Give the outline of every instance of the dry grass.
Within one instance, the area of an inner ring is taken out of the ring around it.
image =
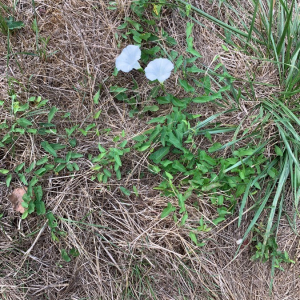
[[[158,184],[158,178],[146,172],[147,158],[140,153],[133,152],[126,155],[122,171],[131,177],[120,182],[112,180],[109,186],[91,181],[90,163],[85,157],[79,160],[80,171],[74,177],[69,174],[43,179],[44,199],[48,210],[53,211],[59,219],[58,228],[67,234],[57,242],[53,242],[44,218],[33,215],[21,221],[20,216],[13,211],[7,197],[12,188],[21,186],[17,178],[13,179],[11,188],[7,189],[4,182],[0,182],[1,214],[1,230],[0,291],[1,299],[161,299],[263,299],[294,300],[299,299],[299,239],[293,233],[285,218],[281,222],[279,237],[280,248],[287,251],[296,261],[295,265],[285,267],[285,272],[275,271],[273,296],[269,295],[270,265],[249,261],[254,252],[251,245],[246,246],[235,260],[236,240],[241,238],[251,213],[245,214],[243,227],[237,229],[236,214],[210,232],[202,235],[210,241],[202,248],[195,247],[188,237],[189,229],[176,225],[171,218],[160,219],[159,215],[169,201],[152,188]],[[127,106],[113,99],[108,91],[109,86],[116,83],[125,88],[133,75],[138,81],[142,100],[146,99],[151,87],[146,80],[138,77],[138,73],[110,79],[114,66],[114,60],[120,51],[117,47],[115,33],[123,18],[131,14],[129,9],[130,1],[118,0],[118,10],[112,11],[107,9],[108,1],[80,0],[57,1],[45,0],[35,0],[36,10],[41,36],[50,38],[46,53],[59,51],[48,59],[26,55],[15,55],[6,68],[6,37],[0,34],[0,98],[9,101],[6,74],[16,80],[11,87],[19,96],[19,101],[24,102],[29,96],[40,95],[59,108],[61,117],[65,112],[71,112],[71,119],[58,122],[58,128],[62,133],[65,127],[77,124],[84,128],[86,123],[90,121],[95,111],[102,110],[101,118],[97,122],[97,129],[112,128],[110,133],[99,137],[94,134],[78,137],[77,152],[96,153],[99,142],[107,148],[113,146],[112,137],[118,135],[124,130],[128,140],[148,128],[145,119],[129,118]],[[256,81],[278,86],[278,80],[275,69],[267,63],[257,67],[256,62],[234,49],[224,52],[219,34],[220,30],[205,20],[199,19],[206,27],[195,26],[195,46],[203,56],[203,64],[210,65],[217,54],[231,74],[240,79],[240,85],[247,84],[247,74],[256,74]],[[31,28],[34,16],[31,0],[19,0],[16,7],[16,18],[26,24],[25,28],[13,34],[10,41],[13,52],[34,52],[36,48],[35,36]],[[46,154],[38,146],[40,137],[33,141],[24,135],[16,144],[15,155],[0,152],[0,168],[11,169],[23,160],[28,164]],[[166,10],[162,20],[165,28],[178,42],[177,52],[185,53],[185,22],[176,11]],[[223,15],[225,20],[230,12],[218,8],[217,4],[202,0],[201,7],[216,16]],[[202,114],[204,118],[217,112],[219,108],[211,105],[194,105],[193,112]],[[61,258],[60,249],[77,249],[81,255],[66,264]],[[246,102],[237,116],[233,114],[222,120],[224,124],[238,123],[248,112]],[[195,199],[199,204],[203,218],[212,219],[213,210],[205,199]],[[118,185],[138,187],[139,195],[127,197],[119,192]],[[257,85],[255,91],[257,100],[279,90]],[[167,82],[167,88],[175,95],[182,93],[176,84],[178,73]],[[99,105],[94,106],[92,98],[101,82],[104,82]],[[190,223],[196,223],[202,215],[190,204]],[[9,117],[0,109],[0,122]]]

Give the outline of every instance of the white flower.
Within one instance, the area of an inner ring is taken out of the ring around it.
[[[173,63],[169,60],[164,58],[159,58],[150,62],[146,68],[145,67],[145,72],[146,76],[149,80],[153,81],[157,79],[160,83],[162,83],[167,79],[170,77],[171,71],[172,71],[174,67]]]
[[[119,71],[128,72],[132,70],[133,69],[139,69],[140,67],[138,61],[141,57],[141,51],[139,47],[134,45],[128,45],[127,47],[123,49],[122,53],[117,57],[116,62],[116,67]]]
[[[242,244],[243,240],[244,239],[240,239],[236,241],[237,246],[238,245]]]

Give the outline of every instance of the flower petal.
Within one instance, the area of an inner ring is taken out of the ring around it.
[[[132,67],[137,70],[141,68],[140,64],[137,62],[136,62],[134,66]]]
[[[160,58],[152,61],[151,61],[145,69],[145,73],[147,78],[152,81],[157,79],[159,82],[163,83],[165,80],[169,78],[174,67],[173,63],[169,60],[164,58]]]
[[[133,68],[129,62],[125,60],[120,56],[116,59],[116,67],[118,70],[119,71],[128,72],[132,70]]]
[[[141,57],[141,51],[139,47],[140,46],[132,45],[128,45],[127,47],[123,49],[122,54],[122,55],[126,56],[127,59],[133,61],[138,61]]]
[[[121,54],[117,57],[116,62],[116,67],[118,70],[119,71],[127,72],[131,71],[136,65],[137,67],[138,61],[141,57],[141,51],[139,47],[134,45],[130,45],[123,49],[123,50]]]

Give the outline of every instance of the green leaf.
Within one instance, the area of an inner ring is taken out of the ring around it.
[[[77,171],[81,170],[80,169],[79,166],[75,163],[72,164],[74,169]]]
[[[86,133],[87,132],[91,129],[95,127],[97,125],[94,123],[90,124],[85,128]]]
[[[72,113],[67,112],[69,113],[65,113],[63,116],[64,119],[69,118],[70,118],[71,114]]]
[[[203,96],[197,97],[193,99],[192,98],[192,102],[197,103],[205,103],[216,100],[217,99],[222,99],[222,96],[220,92],[218,93],[216,93],[212,95],[207,96]]]
[[[73,256],[74,257],[78,257],[79,256],[79,252],[76,248],[72,247],[74,248],[70,249],[69,254]]]
[[[186,36],[189,37],[191,35],[193,26],[194,24],[190,22],[187,22],[186,32]]]
[[[9,173],[9,170],[5,169],[0,169],[0,174],[4,174],[4,175]]]
[[[61,255],[63,260],[67,262],[70,262],[71,260],[71,259],[68,254],[66,250],[65,249],[61,249]]]
[[[115,161],[118,166],[122,166],[122,163],[120,158],[119,155],[115,154],[114,157]]]
[[[217,225],[221,222],[225,220],[225,218],[223,217],[219,217],[212,221],[214,224],[215,225]]]
[[[131,191],[121,186],[120,189],[124,195],[125,194],[127,196],[129,196],[131,193]]]
[[[81,128],[77,129],[85,136],[87,136],[87,132]]]
[[[26,210],[22,215],[21,219],[26,219],[28,215],[28,210]]]
[[[73,139],[69,139],[69,144],[72,145],[70,146],[74,148],[76,146],[77,142],[77,141],[74,137]]]
[[[160,51],[161,48],[159,46],[155,46],[155,47],[148,49],[143,49],[142,52],[142,58],[143,56],[148,58],[149,55],[154,55],[159,51]]]
[[[111,172],[109,170],[105,169],[103,169],[104,174],[109,178],[112,176]]]
[[[162,117],[158,117],[154,118],[147,122],[147,124],[158,123],[164,123],[167,117],[165,116],[160,116]],[[133,139],[135,139],[134,137]]]
[[[55,166],[54,164],[47,164],[43,167],[48,171],[53,170]]]
[[[25,164],[26,163],[22,163],[20,164],[15,168],[15,172],[17,172],[17,173],[21,171]]]
[[[137,150],[142,152],[146,150],[151,146],[151,142],[147,142],[147,143],[142,144]]]
[[[173,38],[169,36],[166,38],[167,43],[168,43],[172,46],[173,46],[177,45],[177,41]]]
[[[26,128],[28,126],[32,126],[33,124],[28,120],[24,118],[21,118],[17,120],[17,122],[21,127]]]
[[[39,32],[38,31],[38,27],[36,18],[35,18],[32,23],[32,28],[35,33]]]
[[[68,152],[66,156],[66,162],[69,162],[71,158],[71,154],[73,153],[69,152]]]
[[[216,183],[212,183],[208,185],[202,187],[202,191],[207,192],[211,190],[219,187],[223,185],[219,182],[214,182]]]
[[[179,149],[184,150],[183,146],[182,148],[182,142],[172,133],[174,132],[170,132],[168,135],[168,141],[174,146]]]
[[[21,202],[21,206],[25,208],[28,208],[29,206],[29,204],[27,204],[31,201],[31,197],[27,194],[25,194],[24,196],[23,194],[22,200],[23,198],[23,202]],[[29,200],[26,199],[28,198]]]
[[[31,128],[27,128],[27,132],[29,133],[36,134],[38,132],[37,129]]]
[[[46,105],[48,101],[49,100],[43,100],[40,102],[39,103],[37,106],[37,108],[39,108]]]
[[[204,73],[205,71],[201,69],[200,70],[197,66],[193,65],[193,66],[189,68],[188,67],[186,71],[190,73]]]
[[[95,95],[94,94],[93,100],[95,104],[98,104],[99,102],[100,92],[100,88]]]
[[[136,186],[133,186],[133,190],[136,196],[137,198],[138,196],[138,190]]]
[[[34,192],[35,198],[37,201],[41,201],[43,196],[43,194],[42,187],[40,186],[36,186],[33,188]]]
[[[32,171],[35,167],[36,163],[34,162],[32,163],[31,163],[29,167],[26,169],[25,170],[26,173],[28,173]]]
[[[56,152],[53,148],[47,141],[43,141],[41,144],[41,145],[44,149],[46,151],[52,155],[52,156],[57,157],[57,153]]]
[[[170,180],[174,179],[173,178],[173,177],[169,172],[165,172],[166,177]]]
[[[38,166],[46,163],[47,161],[48,163],[48,157],[44,156],[46,157],[44,157],[36,162],[37,167]]]
[[[209,154],[210,153],[214,152],[218,150],[222,147],[222,144],[218,142],[214,143],[208,150]]]
[[[20,29],[24,27],[24,23],[21,21],[15,21],[14,17],[10,16],[7,20],[6,18],[6,23],[10,31],[11,30]]]
[[[65,128],[65,130],[66,132],[68,137],[70,137],[75,130],[80,126],[76,125],[70,128],[71,129]]]
[[[59,143],[51,143],[50,146],[55,150],[60,150],[66,148],[66,145],[63,145]]]
[[[19,110],[20,108],[19,102],[15,101],[12,106],[13,107],[13,111],[15,115]],[[29,103],[28,106],[29,108]]]
[[[48,115],[48,123],[52,123],[51,122],[55,114],[58,110],[58,107],[57,109],[54,105],[54,107],[52,107]]]
[[[119,144],[118,147],[123,148],[127,145],[128,141],[129,140],[125,140]]]
[[[37,170],[34,172],[35,175],[40,176],[46,173],[47,171],[47,169],[45,168],[41,168]]]
[[[176,72],[178,68],[182,65],[183,61],[183,57],[184,56],[180,55],[175,63],[175,66],[174,71]]]
[[[71,159],[76,159],[84,157],[83,156],[83,154],[72,152],[71,153]]]
[[[44,215],[46,213],[45,204],[43,201],[35,201],[35,207],[37,215]]]
[[[181,221],[181,225],[184,225],[185,223],[188,218],[188,214],[186,213],[185,213],[182,218]]]
[[[54,171],[56,172],[54,173],[58,173],[63,170],[66,166],[66,165],[67,164],[63,163],[61,164],[60,164],[56,167]]]
[[[186,168],[177,160],[173,162],[172,167],[177,170],[181,172],[186,172]]]
[[[171,101],[174,107],[175,106],[183,108],[186,108],[187,104],[190,102],[190,98],[176,99],[178,98],[173,97],[173,99]]]
[[[275,152],[277,155],[282,157],[283,155],[283,150],[282,152],[281,148],[279,148],[276,144],[275,146]]]
[[[146,112],[150,111],[151,112],[155,112],[159,110],[159,107],[157,105],[153,105],[151,106],[145,106],[142,111],[142,112]]]
[[[28,184],[27,180],[24,174],[18,174],[19,177],[22,183],[27,186]]]
[[[216,160],[211,157],[208,155],[207,155],[205,151],[201,150],[200,153],[200,159],[205,161],[211,165],[214,166],[217,164]]]
[[[193,242],[197,245],[198,243],[198,241],[195,233],[191,232],[190,231],[189,236]]]
[[[127,88],[124,88],[116,86],[111,86],[110,88],[110,92],[117,93],[119,93],[124,92],[128,90]]]
[[[98,119],[100,115],[102,112],[102,110],[99,110],[98,113],[97,111],[93,117],[94,119]]]
[[[9,187],[12,179],[12,174],[8,174],[6,178],[6,186]]]
[[[168,95],[164,97],[160,97],[156,98],[156,101],[159,103],[157,104],[162,104],[160,105],[171,103],[171,100],[173,96],[169,94]]]
[[[154,165],[150,165],[149,163],[148,167],[149,171],[155,174],[158,174],[161,170],[158,166]]]
[[[179,77],[179,82],[182,87],[183,87],[186,92],[194,92],[195,90],[195,88],[188,84],[189,83],[185,80],[181,80]]]
[[[167,205],[167,206],[162,212],[160,217],[163,218],[167,217],[170,213],[176,211],[176,207],[174,207],[169,201]]]
[[[156,151],[149,156],[150,159],[155,163],[159,163],[163,157],[167,155],[169,153],[170,147],[162,147]]]
[[[38,181],[39,180],[35,175],[31,180],[29,184],[29,187],[33,187]]]
[[[52,212],[48,212],[46,215],[46,217],[48,220],[48,225],[51,229],[55,229],[53,228],[57,227],[57,221],[54,216]]]
[[[179,53],[177,51],[171,50],[170,55],[170,56],[172,59],[174,61],[176,57],[177,57]]]
[[[193,63],[199,58],[197,57],[194,57],[186,59],[186,63]]]
[[[198,57],[199,58],[203,57],[202,56],[199,52],[194,49],[190,47],[188,47],[187,52]]]
[[[117,27],[118,30],[125,29],[127,27],[128,23],[126,22]]]
[[[104,149],[100,144],[98,144],[98,148],[101,153],[105,153],[106,151],[105,147]]]

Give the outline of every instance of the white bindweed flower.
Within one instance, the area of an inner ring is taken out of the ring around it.
[[[139,47],[134,45],[128,45],[127,47],[123,49],[122,53],[117,57],[116,62],[116,67],[118,71],[129,72],[133,69],[139,69],[141,68],[138,62],[138,61],[141,57],[141,51]]]
[[[162,83],[167,79],[169,78],[174,67],[173,63],[169,60],[165,58],[159,58],[150,62],[146,68],[145,69],[145,73],[146,77],[150,80],[153,81],[157,79],[160,83]]]
[[[236,241],[237,246],[238,245],[242,244],[243,240],[244,239],[240,239]]]

